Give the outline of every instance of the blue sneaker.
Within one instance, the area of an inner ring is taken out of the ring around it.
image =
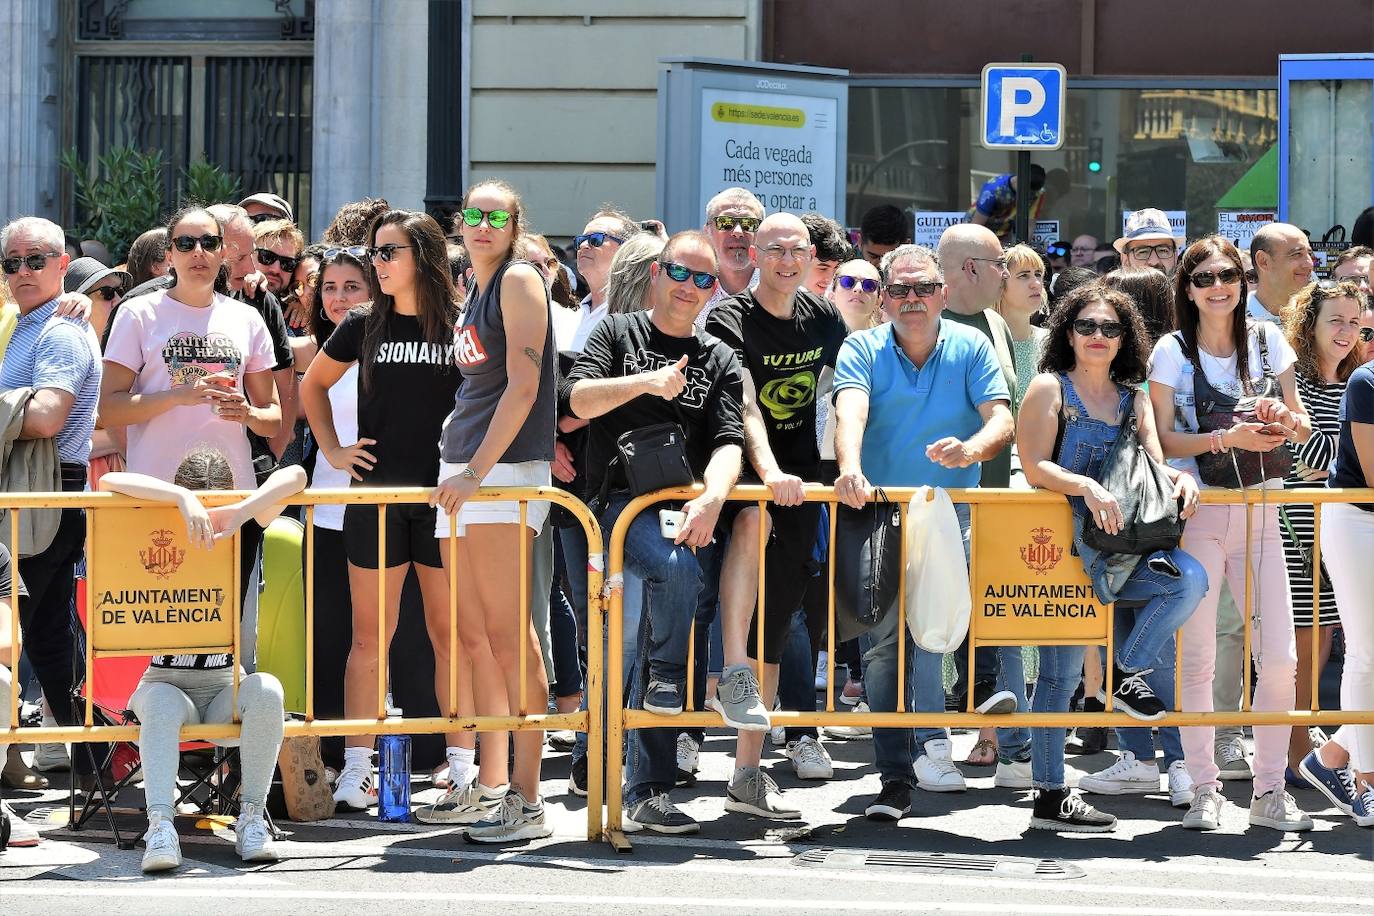
[[[1356,824],[1361,827],[1374,827],[1374,786],[1365,785],[1362,791],[1357,790],[1352,803],[1352,816]],[[1345,772],[1351,775],[1351,781],[1354,781],[1352,772],[1348,767]]]
[[[1285,767],[1285,782],[1287,787],[1291,788],[1308,790],[1314,787],[1308,781],[1297,773],[1290,767]]]
[[[683,686],[676,683],[650,678],[642,706],[645,710],[658,715],[671,716],[680,714],[684,709],[683,692]]]
[[[1310,785],[1326,796],[1331,803],[1345,814],[1353,816],[1353,807],[1356,795],[1356,786],[1353,771],[1348,767],[1336,769],[1325,766],[1314,751],[1307,754],[1299,764],[1299,769]]]

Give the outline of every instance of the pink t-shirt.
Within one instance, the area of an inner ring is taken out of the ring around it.
[[[210,307],[188,307],[163,290],[122,303],[116,313],[104,355],[106,361],[126,367],[137,374],[130,392],[137,394],[160,393],[216,373],[232,373],[240,392],[244,391],[244,374],[270,371],[275,363],[272,343],[266,324],[254,308],[216,293]],[[183,458],[198,447],[208,446],[223,452],[230,461],[237,490],[256,487],[245,425],[217,417],[209,404],[176,406],[143,424],[128,427],[127,469],[171,482]]]

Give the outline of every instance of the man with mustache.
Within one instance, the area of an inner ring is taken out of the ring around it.
[[[980,464],[1005,449],[1014,435],[1008,385],[988,337],[980,331],[941,317],[946,304],[945,281],[937,255],[926,247],[905,244],[885,255],[880,266],[883,284],[882,308],[889,322],[849,335],[841,349],[835,372],[836,452],[840,472],[835,484],[838,499],[852,508],[863,508],[875,486],[965,488],[979,486]],[[922,711],[944,711],[940,656],[918,649],[907,634],[898,632],[898,609],[893,605],[861,640],[865,655],[865,684],[872,711],[897,711],[897,638],[908,639],[905,656],[909,667],[902,709]],[[918,782],[917,757],[948,759],[948,734],[942,729],[874,729],[872,737],[883,790],[865,810],[871,819],[895,821],[911,811],[911,790]],[[970,518],[967,504],[957,506],[967,559]]]

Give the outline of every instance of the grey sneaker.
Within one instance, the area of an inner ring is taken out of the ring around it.
[[[667,792],[654,795],[630,807],[622,821],[622,832],[631,833],[646,830],[653,832],[667,834],[682,834],[699,832],[700,827],[699,823],[674,805]]]
[[[149,816],[149,827],[143,838],[146,844],[141,867],[144,874],[175,869],[183,862],[177,833],[171,821],[164,818],[161,814],[154,813]]]
[[[1299,808],[1291,795],[1281,790],[1272,790],[1252,800],[1249,817],[1249,823],[1254,826],[1262,826],[1285,832],[1302,832],[1312,830],[1314,825],[1310,817]]]
[[[726,724],[738,730],[753,731],[768,731],[770,727],[769,714],[760,699],[759,684],[752,669],[745,665],[735,665],[725,670],[721,677],[715,695],[707,699],[708,707],[720,713]]]
[[[757,767],[742,767],[736,770],[727,787],[726,810],[750,814],[760,817],[777,820],[797,820],[801,818],[801,810],[788,807],[784,804],[781,791],[773,779]]]
[[[549,837],[552,833],[552,826],[546,822],[543,801],[539,800],[532,804],[517,790],[509,790],[500,803],[482,819],[473,824],[466,830],[465,837],[469,842],[493,844]]]
[[[433,824],[474,824],[498,808],[508,791],[507,786],[490,788],[475,782],[463,787],[451,786],[435,804],[418,807],[414,813],[417,822]]]
[[[1214,748],[1215,761],[1219,769],[1218,778],[1223,781],[1244,780],[1249,780],[1253,778],[1253,774],[1245,753],[1243,740],[1239,738],[1233,738],[1226,741],[1217,743]]]
[[[1210,786],[1195,790],[1194,799],[1187,812],[1182,819],[1181,826],[1186,829],[1209,831],[1220,829],[1220,814],[1224,801],[1220,793]]]
[[[278,861],[280,857],[260,806],[243,804],[235,824],[235,848],[243,862],[271,862]]]
[[[814,738],[805,734],[798,740],[787,745],[783,753],[792,763],[797,776],[802,779],[826,780],[833,777],[833,761],[823,745]]]

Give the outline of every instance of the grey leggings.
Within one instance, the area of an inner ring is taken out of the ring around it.
[[[148,668],[129,704],[141,724],[139,743],[149,815],[157,811],[169,819],[174,816],[175,789],[181,726],[231,722],[232,672],[229,668],[208,670]],[[241,802],[264,806],[283,738],[284,708],[283,687],[271,674],[258,673],[242,678],[238,693],[238,712],[242,725],[242,741],[228,740],[212,742],[224,746],[239,745],[242,768]]]

